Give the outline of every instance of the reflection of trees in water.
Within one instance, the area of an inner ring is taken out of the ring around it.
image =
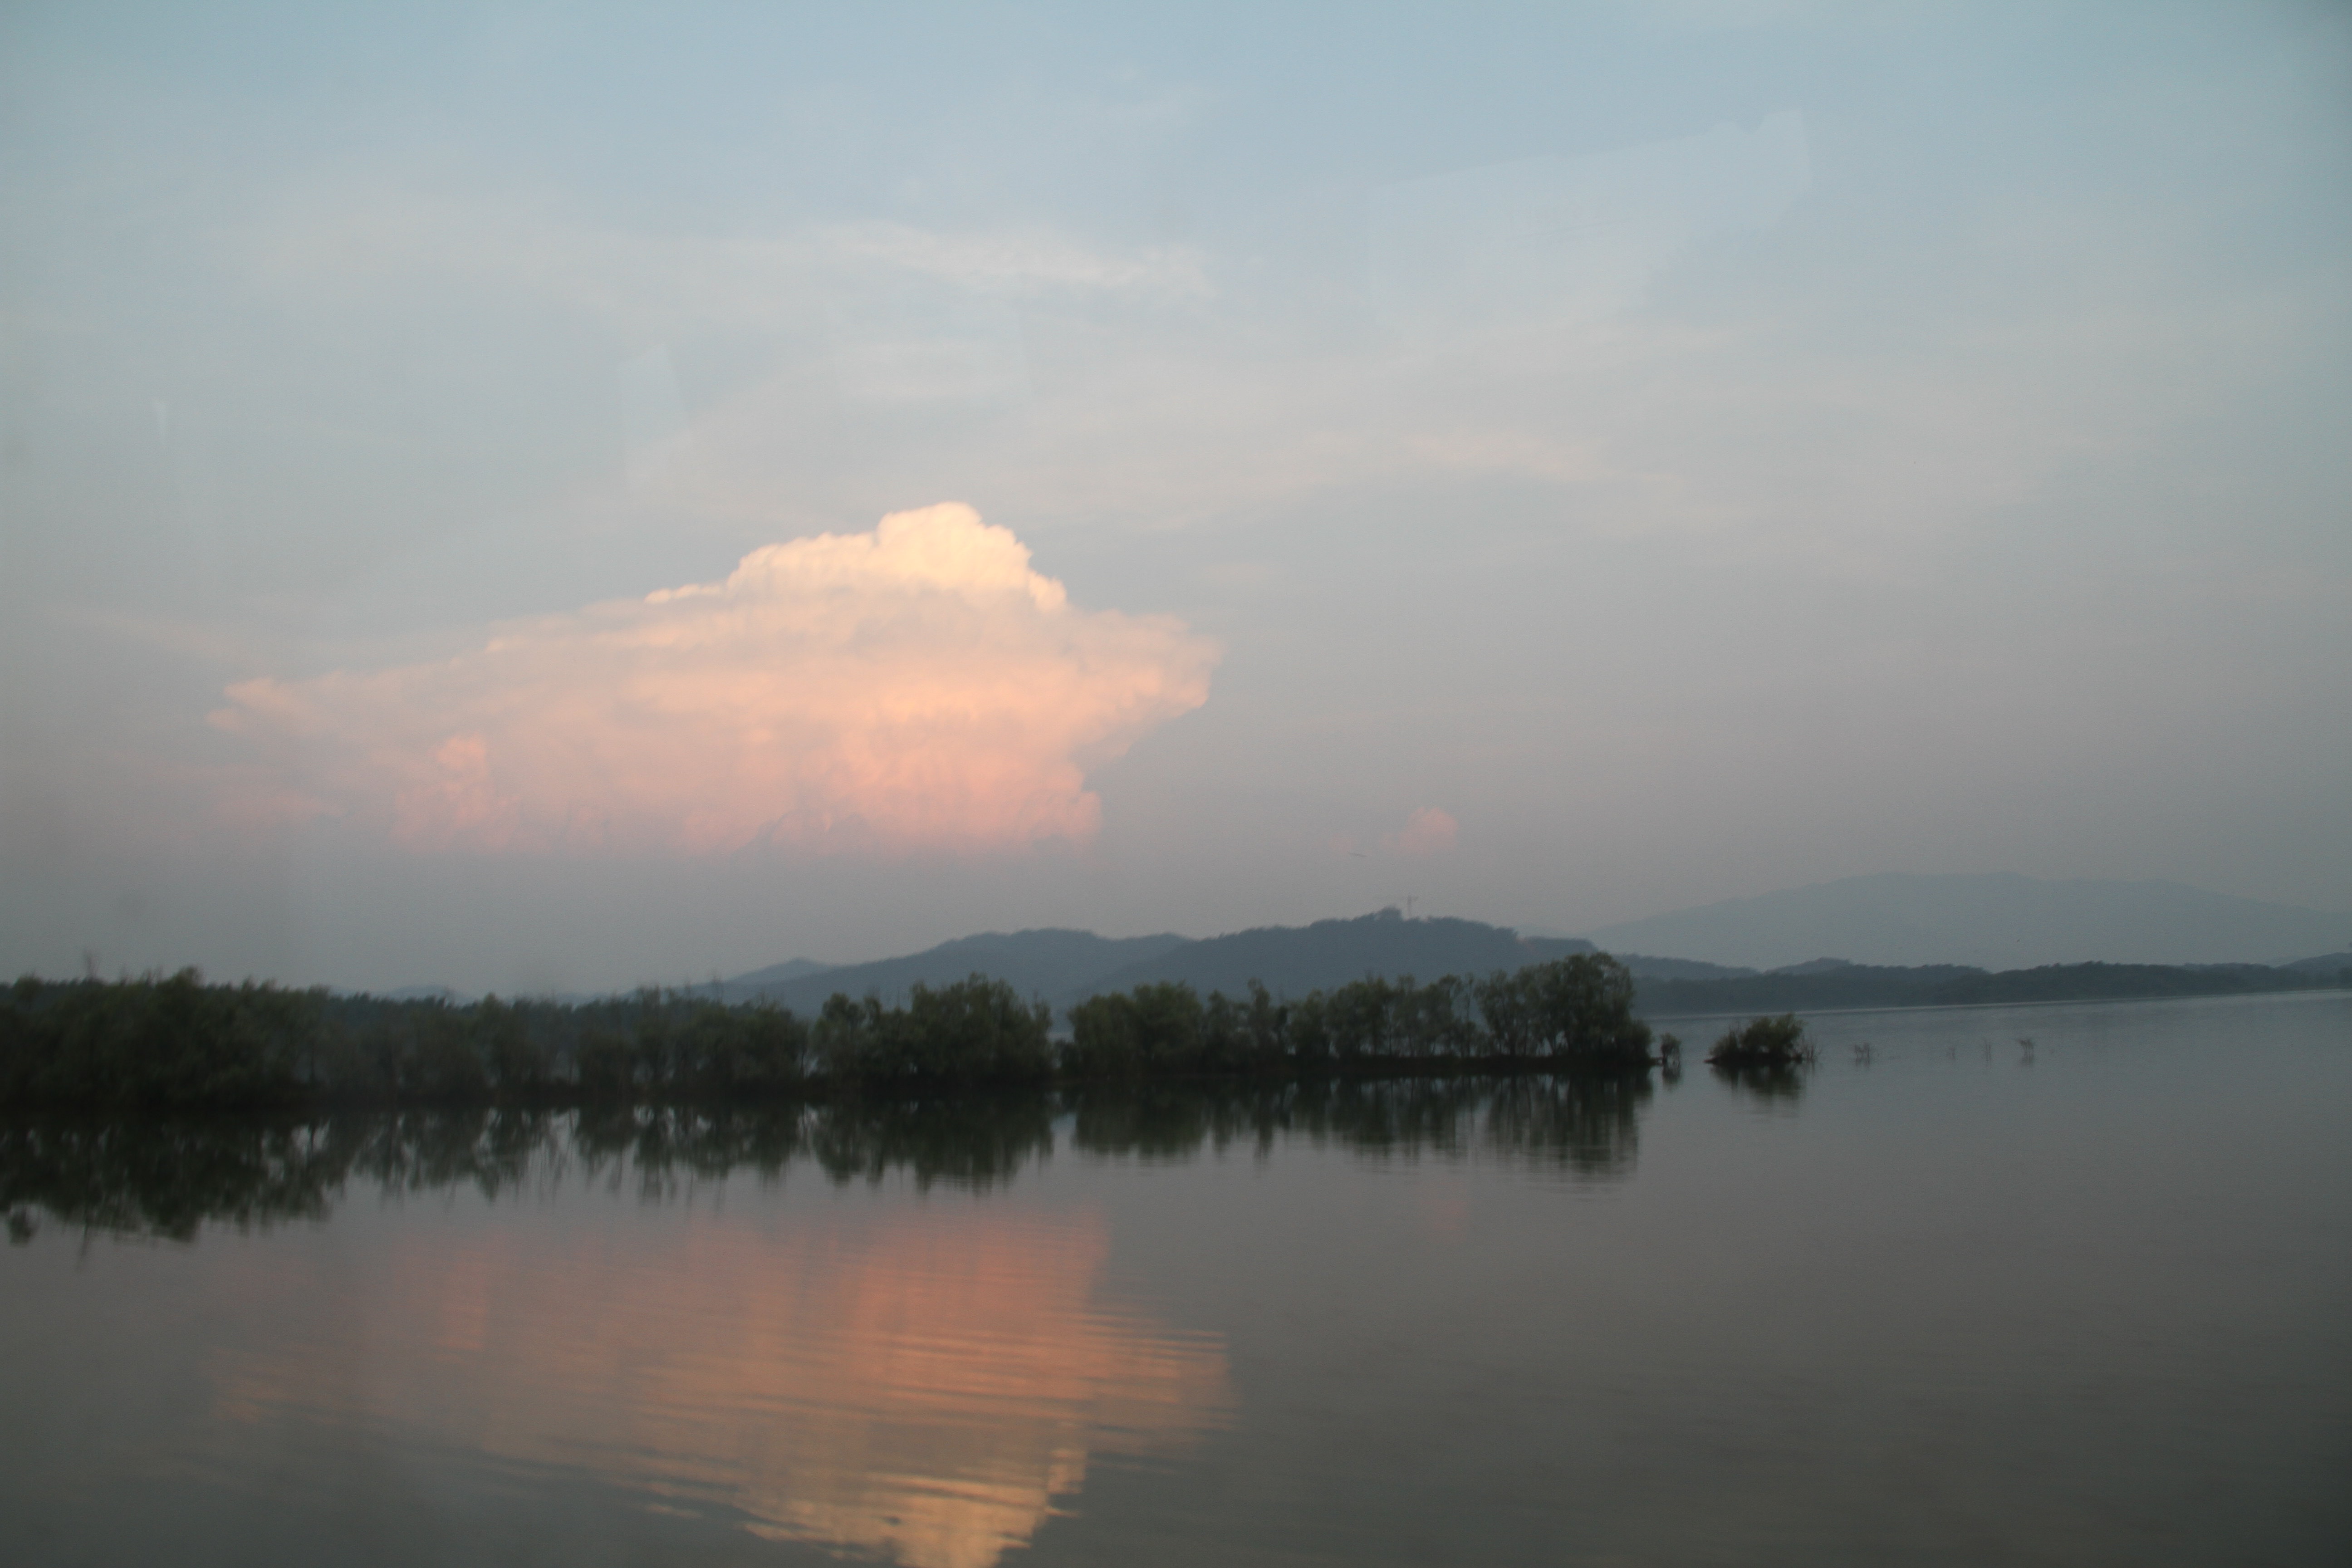
[[[1639,1113],[1653,1093],[1647,1074],[1635,1073],[1171,1085],[934,1100],[725,1106],[614,1107],[570,1112],[509,1109],[316,1119],[35,1120],[0,1125],[0,1205],[18,1242],[37,1230],[37,1210],[71,1226],[189,1240],[205,1222],[250,1226],[321,1219],[351,1184],[397,1194],[470,1188],[491,1199],[572,1173],[617,1181],[633,1174],[648,1195],[662,1195],[679,1179],[717,1180],[740,1172],[780,1180],[794,1163],[808,1163],[837,1184],[903,1174],[916,1183],[986,1189],[1054,1151],[1055,1119],[1066,1116],[1071,1145],[1086,1154],[1183,1161],[1245,1141],[1262,1152],[1291,1140],[1375,1157],[1504,1155],[1596,1175],[1623,1174],[1633,1165]],[[1734,1080],[1762,1094],[1793,1095],[1798,1085],[1743,1073]]]
[[[1717,1079],[1764,1105],[1790,1106],[1801,1097],[1805,1087],[1805,1067],[1799,1064],[1761,1064],[1732,1065],[1712,1062],[1709,1068]]]
[[[820,1168],[837,1184],[857,1179],[878,1181],[896,1171],[906,1170],[920,1187],[938,1181],[959,1186],[985,1187],[1011,1178],[1034,1157],[1052,1152],[1055,1098],[1046,1093],[928,1102],[835,1105],[811,1120],[808,1151]]]
[[[521,1184],[562,1144],[559,1120],[543,1111],[477,1110],[458,1113],[346,1117],[305,1121],[228,1117],[113,1121],[52,1119],[0,1125],[0,1207],[7,1210],[12,1240],[27,1240],[37,1226],[33,1209],[85,1228],[190,1239],[205,1223],[229,1223],[243,1228],[327,1217],[332,1197],[355,1180],[392,1193],[428,1192],[470,1184],[491,1198]]]
[[[37,1227],[34,1208],[86,1227],[187,1239],[205,1222],[227,1222],[242,1226],[325,1216],[328,1194],[349,1168],[352,1149],[328,1126],[244,1122],[157,1123],[48,1121],[0,1126],[0,1197],[13,1241],[27,1240]]]
[[[362,1180],[390,1193],[426,1192],[469,1185],[492,1198],[527,1184],[537,1166],[562,1148],[562,1130],[555,1117],[542,1110],[475,1110],[341,1118],[326,1124],[350,1140],[351,1156],[336,1181]]]
[[[1286,1109],[1286,1122],[1292,1132],[1361,1153],[1417,1155],[1425,1152],[1444,1157],[1463,1155],[1476,1139],[1478,1111],[1493,1096],[1535,1079],[1478,1080],[1440,1078],[1392,1081],[1339,1080],[1304,1086],[1311,1090]]]
[[[1247,1139],[1264,1152],[1290,1138],[1371,1156],[1459,1158],[1478,1152],[1558,1165],[1596,1176],[1630,1171],[1636,1148],[1638,1110],[1653,1094],[1647,1073],[1380,1079],[1343,1079],[1297,1080],[1276,1086],[1143,1087],[1123,1091],[1089,1091],[1074,1101],[1073,1144],[1083,1152],[1150,1159],[1185,1159]]]
[[[569,1150],[592,1175],[633,1169],[650,1194],[679,1176],[715,1180],[740,1170],[768,1178],[779,1177],[790,1162],[803,1152],[803,1110],[796,1105],[767,1106],[751,1114],[726,1108],[698,1110],[689,1107],[647,1108],[620,1104],[582,1109],[573,1120]]]
[[[1654,1092],[1647,1075],[1618,1075],[1584,1080],[1511,1079],[1497,1088],[1485,1124],[1486,1146],[1592,1175],[1630,1173],[1635,1155],[1638,1112]]]

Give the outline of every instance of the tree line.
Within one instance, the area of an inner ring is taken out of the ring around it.
[[[731,1004],[662,988],[588,1002],[393,1000],[256,984],[206,984],[195,970],[110,982],[22,979],[0,995],[0,1103],[111,1109],[338,1104],[375,1105],[777,1098],[1230,1075],[1276,1076],[1514,1069],[1625,1069],[1652,1064],[1652,1032],[1633,1016],[1633,976],[1606,954],[1581,954],[1478,978],[1370,978],[1282,1000],[1255,982],[1241,1000],[1170,982],[1096,996],[1068,1010],[1066,1034],[1055,1034],[1054,1010],[982,973],[942,986],[914,985],[903,1005],[836,994],[810,1019],[772,1004]]]

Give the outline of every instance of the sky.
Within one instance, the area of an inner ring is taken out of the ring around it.
[[[0,968],[52,974],[174,969],[343,986],[567,991],[701,979],[798,956],[854,963],[988,929],[1217,931],[1411,907],[1563,934],[1827,879],[1897,870],[2159,879],[2333,910],[2352,896],[2352,8],[2323,4],[1855,5],[1676,0],[1569,6],[57,5],[0,7]]]

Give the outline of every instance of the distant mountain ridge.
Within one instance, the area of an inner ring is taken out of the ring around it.
[[[807,1015],[837,992],[900,1005],[914,984],[945,985],[977,973],[1008,982],[1025,996],[1043,997],[1060,1014],[1091,995],[1157,983],[1177,983],[1240,998],[1255,980],[1281,998],[1330,991],[1368,976],[1427,981],[1449,974],[1474,977],[1592,950],[1576,939],[1524,939],[1507,929],[1460,920],[1406,921],[1393,911],[1294,928],[1267,927],[1199,942],[1169,935],[1114,940],[1081,931],[1049,929],[963,938],[902,958],[835,968],[803,963],[793,978],[754,990],[735,980],[722,984],[728,1001],[772,1000]],[[1832,1010],[2210,996],[2352,987],[2352,952],[2274,966],[2242,963],[2159,965],[2089,963],[1996,971],[1958,964],[1876,965],[1821,957],[1768,972],[1638,954],[1622,959],[1636,978],[1635,1010],[1654,1019]]]
[[[2240,900],[2168,883],[2055,882],[2020,877],[1890,876],[1844,879],[1601,929],[1589,938],[1525,937],[1508,928],[1454,918],[1407,919],[1395,910],[1294,927],[1261,927],[1198,941],[1172,933],[1114,939],[1066,928],[980,933],[897,958],[835,967],[798,958],[720,981],[715,994],[728,1001],[772,1000],[805,1016],[836,992],[902,1004],[914,984],[943,985],[982,973],[1063,1009],[1093,994],[1168,981],[1239,997],[1255,979],[1278,996],[1297,996],[1359,979],[1481,975],[1598,948],[1613,952],[1637,978],[1643,1010],[1777,1010],[2042,997],[2053,994],[2191,994],[2312,982],[2332,985],[2352,963],[2352,918]],[[2051,957],[2052,951],[2128,956]],[[2161,963],[2131,952],[2172,952]]]
[[[1693,960],[1657,956],[1628,952],[1612,954],[1638,978],[1679,981],[1702,981],[1745,977],[1759,973],[1752,968],[1720,964]]]
[[[835,971],[838,966],[803,958],[796,958],[759,969],[721,983],[723,986],[730,988],[740,987],[757,994],[766,987],[782,985],[816,974]]]
[[[1374,974],[1430,980],[1450,973],[1480,974],[1592,950],[1591,942],[1572,938],[1521,938],[1511,929],[1456,919],[1408,919],[1392,910],[1353,919],[1322,921],[1302,927],[1263,927],[1202,941],[1169,934],[1112,940],[1080,931],[1045,929],[966,937],[899,958],[828,968],[800,959],[722,981],[719,994],[729,1001],[773,1000],[797,1012],[813,1012],[835,992],[902,1003],[913,984],[940,985],[978,973],[1006,981],[1025,996],[1041,996],[1060,1008],[1094,994],[1155,982],[1178,982],[1238,995],[1255,979],[1277,995],[1299,995]]]
[[[1433,980],[1445,974],[1483,974],[1593,949],[1580,939],[1522,939],[1512,930],[1465,920],[1442,918],[1410,920],[1391,910],[1355,919],[1321,921],[1304,927],[1265,927],[1192,942],[1101,978],[1095,990],[1125,990],[1147,982],[1182,982],[1204,994],[1214,990],[1239,996],[1254,979],[1279,997],[1334,987],[1371,975]]]
[[[1821,883],[1612,924],[1585,933],[1605,951],[1635,950],[1759,970],[1775,970],[1830,952],[1868,965],[1961,964],[1998,971],[2090,962],[2172,965],[2199,963],[2276,964],[2352,947],[2352,917],[2222,895],[2177,883],[2042,879],[2015,874],[1937,875],[1895,873]]]
[[[951,941],[913,954],[857,964],[814,967],[773,981],[759,978],[791,964],[772,966],[723,982],[720,994],[730,1001],[772,1000],[800,1013],[814,1013],[836,991],[856,997],[877,994],[887,1002],[903,1003],[913,984],[943,985],[978,973],[1008,982],[1024,996],[1041,995],[1055,1001],[1079,994],[1102,976],[1140,964],[1189,942],[1172,932],[1118,940],[1069,929],[1045,928],[1010,933],[987,932]]]

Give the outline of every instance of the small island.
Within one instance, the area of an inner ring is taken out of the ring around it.
[[[1805,1024],[1792,1013],[1752,1019],[1731,1028],[1717,1039],[1705,1058],[1710,1066],[1733,1069],[1777,1069],[1809,1064],[1816,1059],[1817,1052],[1808,1037]]]

